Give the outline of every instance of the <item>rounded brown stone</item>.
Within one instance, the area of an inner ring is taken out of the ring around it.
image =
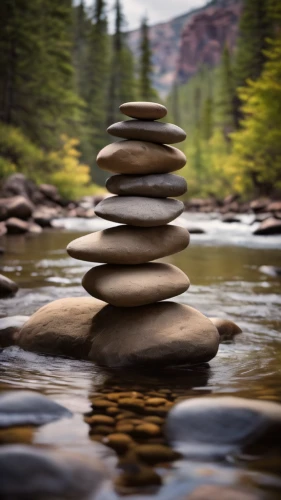
[[[110,135],[124,139],[145,141],[162,144],[173,144],[183,142],[186,138],[186,134],[184,130],[174,124],[150,121],[133,120],[124,121],[115,123],[108,127],[107,131]]]
[[[180,457],[180,454],[174,451],[170,448],[164,445],[158,444],[145,444],[143,445],[137,445],[135,449],[137,456],[150,465],[168,461],[173,461]]]
[[[238,334],[242,333],[242,331],[240,327],[235,323],[229,320],[223,318],[213,317],[208,319],[215,325],[221,337],[226,339],[230,339],[234,336]]]
[[[87,416],[84,418],[85,422],[92,426],[101,425],[114,425],[115,419],[107,415],[97,414],[93,414],[95,415]]]
[[[129,102],[122,104],[119,108],[123,114],[132,118],[143,120],[157,120],[163,118],[167,115],[167,111],[166,107],[160,104],[152,102]]]
[[[113,433],[104,438],[103,443],[120,453],[122,453],[128,450],[134,443],[134,442],[131,437],[126,434],[122,433]]]
[[[161,433],[159,426],[153,423],[147,422],[145,422],[135,427],[134,431],[134,435],[140,437],[146,438],[147,437],[152,437],[157,436]]]
[[[154,260],[182,251],[189,245],[189,234],[187,230],[177,226],[169,225],[165,226],[146,228],[121,226],[97,232],[84,236],[72,241],[67,247],[67,251],[70,256],[80,260],[92,262],[114,264],[124,264],[128,265],[145,263]]]
[[[36,352],[56,355],[69,356],[77,358],[87,358],[91,343],[91,327],[93,316],[106,304],[95,299],[88,297],[77,297],[73,298],[66,298],[57,300],[44,306],[34,313],[24,325],[17,340],[18,345],[23,349]]]
[[[95,208],[95,214],[104,219],[119,223],[142,227],[149,227],[165,225],[177,218],[184,211],[184,205],[181,201],[172,199],[154,198],[131,196],[122,197],[118,196],[114,196],[105,199],[98,204]]]
[[[116,195],[129,196],[131,195],[136,196],[142,196],[159,198],[176,197],[183,195],[187,190],[187,184],[185,178],[172,174],[154,174],[150,175],[139,176],[135,175],[114,175],[107,180],[106,184],[107,190]]]
[[[118,307],[133,307],[152,303],[167,299],[181,294],[189,288],[190,282],[186,275],[179,269],[171,264],[157,263],[150,263],[134,266],[123,266],[109,265],[97,266],[88,271],[83,278],[82,285],[89,294],[108,303]]]
[[[210,361],[216,355],[219,344],[219,335],[215,326],[203,315],[198,311],[188,306],[171,302],[160,302],[153,304],[123,309],[108,305],[101,310],[94,318],[92,323],[93,339],[89,358],[101,365],[113,367],[147,365],[160,366],[197,364]],[[149,409],[152,408],[153,414],[161,416],[161,407],[146,407],[145,414],[151,414]],[[122,400],[118,400],[120,407]],[[143,399],[139,401],[143,404]]]
[[[186,163],[186,158],[183,152],[173,146],[161,145],[143,141],[124,140],[110,144],[101,150],[98,155],[96,160],[99,167],[104,170],[114,173],[121,174],[132,174],[136,175],[155,174],[162,174],[176,171],[184,167]]]

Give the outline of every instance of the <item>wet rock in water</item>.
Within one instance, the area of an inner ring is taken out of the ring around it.
[[[281,267],[273,266],[265,266],[267,265],[259,267],[259,271],[264,274],[274,277],[276,277],[280,278],[281,276]]]
[[[15,197],[3,198],[0,199],[0,206],[4,206],[7,211],[7,218],[14,217],[20,219],[27,219],[31,216],[34,209],[34,205],[27,199],[23,196],[13,196]]]
[[[101,150],[98,155],[96,160],[99,167],[104,170],[118,174],[132,174],[136,175],[157,174],[163,174],[176,171],[184,167],[186,163],[186,157],[180,150],[174,147],[165,145],[155,144],[151,142],[141,141],[128,141],[124,140],[110,144]]]
[[[167,446],[159,444],[143,444],[141,445],[137,445],[135,449],[135,453],[136,453],[138,457],[148,464],[154,465],[155,464],[165,462],[171,462],[179,459],[181,455]]]
[[[187,184],[185,179],[180,176],[172,174],[154,174],[146,175],[141,176],[133,175],[114,175],[109,178],[106,183],[106,188],[113,194],[125,196],[140,196],[160,198],[171,197],[177,197],[183,195],[187,190]]]
[[[4,222],[0,222],[0,237],[4,236],[7,232],[6,224]]]
[[[270,217],[263,221],[260,225],[253,233],[255,235],[276,235],[281,234],[281,220],[278,219],[273,217]]]
[[[67,247],[67,252],[74,258],[90,262],[96,262],[112,264],[124,264],[128,265],[145,263],[149,261],[158,259],[183,250],[189,245],[189,234],[187,230],[181,227],[170,225],[166,226],[149,228],[142,228],[121,226],[94,233],[84,236],[72,241]]]
[[[180,143],[186,139],[186,134],[184,130],[173,124],[150,121],[132,120],[123,121],[115,123],[108,127],[107,132],[111,135],[124,139],[146,141],[162,144],[169,144]]]
[[[227,223],[240,223],[241,221],[236,215],[235,213],[226,213],[226,214],[222,216],[222,222]]]
[[[109,265],[97,266],[88,271],[83,278],[82,285],[89,294],[112,305],[119,307],[133,307],[153,303],[179,295],[188,289],[190,283],[186,275],[179,269],[171,264],[157,263],[149,263],[135,266],[125,266]]]
[[[42,227],[34,222],[30,222],[28,228],[28,232],[32,234],[40,234],[42,231]]]
[[[125,469],[126,469],[117,480],[117,487],[126,487],[124,488],[133,487],[143,487],[155,485],[161,485],[162,481],[161,476],[155,471],[151,468],[145,466],[141,464],[134,463],[130,466],[129,464]]]
[[[47,208],[49,207],[41,207],[40,209],[36,210],[33,214],[33,218],[34,222],[43,228],[48,227],[52,227],[51,223],[52,221],[55,217],[55,211],[52,209]]]
[[[262,500],[263,496],[258,493],[253,492],[249,490],[243,490],[239,488],[231,488],[226,486],[216,485],[202,485],[197,488],[190,494],[184,497],[179,500]]]
[[[163,118],[167,115],[167,108],[159,103],[149,102],[129,102],[122,104],[119,108],[122,113],[132,118],[142,120],[157,120]]]
[[[0,318],[0,347],[7,347],[15,344],[17,340],[18,333],[23,326],[29,318],[28,316],[14,316],[12,317]]]
[[[7,427],[29,425],[42,425],[65,417],[69,417],[72,415],[69,410],[45,396],[31,391],[12,391],[10,392],[5,392],[0,394],[0,427]]]
[[[134,226],[147,227],[151,227],[165,225],[177,218],[184,211],[184,206],[182,202],[178,200],[170,199],[154,198],[131,196],[122,197],[114,196],[104,200],[95,207],[95,213],[101,218],[115,222]]]
[[[188,230],[189,234],[204,234],[207,232],[201,228],[195,227],[189,227]]]
[[[42,184],[38,186],[40,191],[44,196],[54,202],[59,204],[61,201],[61,197],[56,186],[48,184]]]
[[[203,455],[224,456],[230,453],[238,454],[242,449],[254,453],[255,448],[260,454],[263,444],[267,450],[273,445],[280,449],[281,439],[281,405],[269,402],[232,397],[202,397],[187,400],[175,405],[169,413],[166,428],[166,433],[169,443],[178,451],[187,456],[199,456]]]
[[[101,365],[114,367],[146,365],[158,366],[198,364],[210,361],[217,353],[219,342],[219,335],[215,326],[202,314],[191,307],[171,302],[160,302],[154,304],[124,309],[108,305],[101,310],[94,318],[92,324],[92,345],[89,358]]]
[[[268,198],[260,198],[255,200],[254,199],[251,203],[250,201],[250,208],[254,213],[258,213],[263,211],[268,210],[269,200]]]
[[[215,326],[216,327],[221,338],[221,340],[225,340],[233,338],[236,335],[242,333],[242,331],[238,325],[231,321],[223,318],[211,317],[210,320]]]
[[[278,201],[273,201],[267,206],[267,210],[270,212],[281,212],[281,202],[280,200]]]
[[[74,357],[79,359],[86,358],[91,347],[92,325],[93,317],[105,304],[97,299],[82,297],[60,299],[45,305],[32,315],[19,333],[18,344],[23,349],[41,353]]]
[[[23,234],[27,233],[29,229],[29,225],[28,222],[22,220],[15,217],[11,217],[13,218],[9,218],[6,222],[6,226],[8,234]]]
[[[79,498],[79,500],[88,499],[90,495],[94,495],[99,492],[105,482],[108,478],[108,474],[104,466],[98,458],[92,457],[88,461],[84,455],[58,450],[47,450],[30,446],[18,445],[0,446],[0,468],[1,472],[0,491],[0,496],[2,500],[19,500],[26,499],[30,500],[47,499],[54,499]]]
[[[4,298],[13,297],[17,292],[19,288],[17,284],[13,281],[1,274],[0,275],[0,298]]]

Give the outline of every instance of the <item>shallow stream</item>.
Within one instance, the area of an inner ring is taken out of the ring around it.
[[[240,224],[221,224],[215,218],[185,214],[182,223],[201,227],[207,231],[204,235],[193,235],[188,249],[181,253],[163,260],[177,265],[190,277],[191,289],[176,300],[195,307],[208,316],[224,317],[235,321],[244,331],[233,340],[221,344],[217,357],[210,362],[209,368],[183,371],[179,374],[165,376],[159,373],[130,374],[126,373],[109,373],[91,363],[37,355],[22,351],[15,346],[0,351],[0,390],[31,389],[44,393],[74,412],[74,418],[46,425],[33,431],[25,438],[27,442],[83,448],[91,446],[93,442],[89,433],[89,427],[83,420],[83,413],[90,410],[90,401],[98,391],[137,390],[147,393],[162,390],[178,399],[209,395],[232,395],[281,403],[281,279],[265,275],[258,269],[262,266],[281,266],[281,237],[256,237],[252,235],[253,228],[246,216]],[[86,295],[80,283],[83,274],[92,266],[84,262],[76,261],[66,254],[65,247],[72,239],[97,229],[101,229],[101,220],[69,219],[61,222],[67,229],[46,230],[41,234],[28,237],[10,237],[2,240],[1,244],[6,250],[0,261],[0,272],[19,283],[20,290],[14,298],[0,301],[0,316],[31,315],[35,310],[53,300],[64,297]],[[269,498],[281,498],[280,463],[277,472],[265,464],[259,472],[249,462],[219,464],[212,462],[206,464],[180,461],[159,471],[164,486],[147,491],[140,489],[125,492],[132,498],[151,498],[167,500],[180,498],[197,484],[212,483],[235,485],[251,484],[267,493]],[[100,449],[102,460],[112,462],[111,454]],[[111,497],[122,495],[124,491],[112,489]]]

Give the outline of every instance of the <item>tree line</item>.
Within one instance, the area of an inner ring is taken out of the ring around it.
[[[113,36],[108,30],[107,7],[105,0],[95,0],[88,9],[82,0],[76,6],[69,0],[0,0],[1,31],[0,36],[0,178],[16,171],[24,173],[37,182],[54,182],[67,197],[77,195],[83,191],[81,187],[91,183],[103,184],[105,176],[96,166],[95,160],[99,150],[109,142],[106,132],[107,126],[121,118],[119,111],[120,103],[133,100],[155,100],[155,94],[151,82],[151,55],[147,19],[143,19],[141,25],[141,40],[139,50],[139,60],[135,61],[127,45],[124,31],[125,21],[121,1],[116,0],[114,7],[115,27]]]
[[[237,45],[233,52],[226,44],[224,48],[219,67],[212,69],[203,66],[199,72],[184,85],[179,86],[175,83],[169,99],[170,108],[173,112],[174,120],[187,131],[187,140],[183,148],[188,160],[184,174],[189,181],[190,191],[193,195],[222,197],[235,191],[246,197],[261,196],[280,196],[281,191],[281,0],[244,0]]]

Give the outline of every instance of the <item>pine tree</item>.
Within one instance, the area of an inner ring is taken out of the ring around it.
[[[86,69],[85,93],[86,109],[86,126],[87,132],[84,140],[83,159],[90,163],[92,175],[92,179],[97,183],[103,183],[106,175],[98,169],[96,165],[96,157],[99,151],[107,144],[106,125],[106,116],[108,87],[107,86],[109,70],[109,39],[107,31],[107,27],[106,4],[104,0],[96,0],[92,10],[92,23],[88,38],[88,55]]]
[[[86,15],[85,8],[83,0],[81,0],[79,5],[73,8],[73,19],[74,17],[73,26],[73,62],[75,70],[75,76],[76,88],[78,93],[81,98],[85,97],[85,95],[87,84],[86,66],[87,62],[87,39],[88,33],[91,27],[89,20]]]
[[[107,122],[108,126],[113,123],[121,117],[119,110],[119,106],[124,102],[132,101],[136,98],[135,91],[134,63],[132,54],[126,44],[123,32],[123,28],[125,21],[120,0],[116,0],[115,7],[115,32],[113,36],[112,51],[111,70],[109,88],[109,92],[107,118]]]
[[[239,26],[239,33],[236,58],[235,71],[235,82],[237,87],[245,85],[248,79],[255,80],[260,76],[265,60],[265,56],[264,51],[267,46],[267,40],[272,34],[272,27],[268,13],[268,0],[245,0]]]
[[[153,90],[151,78],[152,74],[152,55],[150,45],[149,34],[149,30],[147,18],[146,17],[142,19],[141,28],[141,33],[140,52],[139,75],[139,98],[144,101],[153,101],[155,98],[155,91]]]
[[[218,124],[222,131],[226,139],[229,140],[229,135],[236,127],[237,122],[236,121],[235,92],[231,59],[230,51],[226,44],[223,51],[222,58],[219,73],[219,98],[217,104],[217,117]]]
[[[50,149],[58,144],[61,133],[71,131],[75,124],[73,119],[76,115],[77,100],[73,90],[73,70],[71,62],[71,12],[72,6],[70,0],[64,0],[58,4],[55,0],[3,0],[0,5],[0,15],[3,26],[0,36],[0,90],[2,98],[0,106],[0,118],[4,123],[20,127],[25,135],[46,150]]]

